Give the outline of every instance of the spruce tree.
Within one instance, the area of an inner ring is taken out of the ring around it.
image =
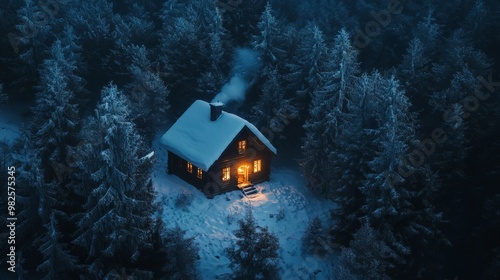
[[[17,12],[18,22],[17,20],[16,28],[19,33],[19,43],[21,44],[16,46],[16,53],[18,53],[20,59],[25,65],[24,69],[18,69],[25,75],[19,82],[33,82],[37,80],[37,70],[47,56],[53,39],[52,34],[53,30],[52,29],[55,19],[48,14],[33,0],[24,0],[22,5]]]
[[[336,162],[338,155],[343,149],[338,145],[342,137],[345,124],[345,115],[347,111],[347,101],[357,78],[358,69],[357,52],[350,44],[348,35],[345,30],[341,30],[334,40],[334,47],[330,53],[326,71],[320,75],[321,85],[313,92],[310,113],[311,118],[304,125],[306,132],[303,148],[305,157],[302,162],[302,166],[309,181],[309,187],[330,198],[335,188],[336,180],[343,172],[328,172],[339,166]]]
[[[464,169],[465,161],[468,154],[467,143],[468,140],[465,132],[468,128],[468,123],[464,99],[469,96],[475,96],[476,90],[481,84],[479,77],[483,75],[485,70],[490,66],[485,55],[473,47],[463,31],[459,29],[454,31],[450,37],[446,41],[446,52],[439,62],[435,63],[432,70],[435,84],[439,87],[431,94],[429,102],[432,108],[442,116],[446,128],[446,132],[449,136],[447,141],[438,146],[439,148],[433,157],[432,168],[439,168],[443,173],[447,174],[445,179],[453,181],[453,178],[462,178]]]
[[[261,73],[261,77],[269,77],[269,72],[278,67],[284,56],[285,51],[280,48],[280,41],[282,41],[281,34],[278,23],[273,14],[274,13],[270,4],[268,3],[257,26],[259,31],[258,35],[253,37],[252,43],[253,49],[259,53],[259,56],[262,67]]]
[[[332,159],[334,163],[333,168],[335,171],[337,184],[333,191],[332,198],[338,205],[332,211],[332,217],[336,220],[333,232],[336,241],[346,245],[360,226],[360,218],[364,215],[360,210],[361,206],[365,204],[365,199],[360,190],[366,175],[370,170],[368,163],[375,157],[377,148],[375,144],[375,138],[374,131],[377,126],[375,119],[380,102],[378,94],[382,85],[383,77],[377,72],[370,75],[363,74],[357,81],[347,103],[347,112],[343,118],[345,123],[342,135],[336,143],[338,148]]]
[[[302,253],[305,254],[311,254],[315,252],[316,248],[318,248],[318,246],[322,246],[318,241],[319,238],[324,238],[323,233],[323,229],[321,221],[318,217],[314,217],[310,222],[302,238]]]
[[[251,208],[248,208],[245,214],[245,218],[238,221],[239,227],[235,232],[236,239],[236,247],[230,247],[225,250],[231,262],[230,266],[233,270],[235,279],[279,279],[278,270],[278,255],[279,243],[277,237],[268,231],[267,227],[263,228],[257,225],[252,212]]]
[[[41,243],[40,250],[45,260],[38,266],[37,270],[45,274],[45,276],[41,279],[51,280],[53,279],[68,278],[72,277],[70,273],[76,269],[77,258],[74,256],[68,253],[66,246],[61,240],[61,236],[57,215],[64,215],[64,213],[57,211],[52,211],[49,221],[46,225],[46,230],[47,234],[42,238]]]
[[[331,74],[333,70],[331,64],[331,55],[324,41],[322,32],[316,26],[310,26],[313,32],[313,39],[310,41],[312,49],[309,51],[307,59],[303,60],[303,64],[297,68],[295,65],[295,76],[305,73],[305,82],[301,89],[296,94],[305,96],[304,95],[312,99],[309,108],[310,119],[306,121],[304,125],[305,135],[303,142],[302,149],[304,156],[301,162],[301,167],[305,176],[308,180],[308,186],[317,193],[326,194],[328,189],[329,178],[327,178],[327,173],[323,172],[322,168],[327,167],[329,138],[323,136],[325,129],[325,115],[328,111],[325,109],[327,97],[324,90],[326,84],[325,77]]]
[[[131,115],[139,131],[148,138],[152,138],[158,126],[163,124],[166,118],[166,112],[169,107],[168,99],[169,91],[156,68],[155,64],[151,62],[150,55],[147,49],[143,46],[136,46],[132,45],[128,49],[132,58],[132,62],[129,67],[129,71],[133,79],[128,85],[129,96],[131,111]],[[148,107],[148,111],[143,109]]]
[[[349,247],[343,248],[339,259],[339,263],[335,270],[335,278],[346,280],[391,279],[387,272],[387,268],[389,267],[388,258],[391,254],[391,250],[379,236],[376,231],[366,224],[364,224],[354,235]]]
[[[137,269],[137,262],[140,257],[141,249],[150,246],[147,242],[155,208],[153,203],[154,193],[150,176],[152,165],[152,154],[147,153],[133,123],[129,120],[130,114],[126,98],[114,85],[109,85],[102,90],[102,99],[95,111],[95,115],[84,129],[84,135],[88,139],[96,139],[94,143],[86,143],[82,150],[82,160],[79,165],[81,175],[84,179],[79,191],[80,195],[87,198],[84,207],[84,214],[78,223],[79,227],[77,237],[72,243],[83,248],[88,248],[85,266],[88,276],[102,278],[120,271],[123,267],[128,268],[124,273],[144,277],[150,277],[151,272]]]
[[[404,257],[410,253],[409,244],[403,242],[395,237],[394,226],[394,221],[399,219],[407,205],[407,193],[403,186],[407,179],[399,171],[402,167],[407,173],[415,170],[404,162],[403,158],[409,149],[409,145],[414,138],[414,119],[408,110],[410,105],[408,100],[399,86],[398,82],[392,77],[386,81],[382,90],[379,125],[377,129],[375,142],[378,148],[377,154],[368,164],[370,170],[365,176],[365,181],[360,189],[366,197],[366,203],[362,208],[371,225],[383,232],[383,237],[388,244],[398,255],[397,261],[403,261]]]
[[[34,145],[38,155],[42,161],[42,166],[53,166],[66,163],[67,146],[71,139],[75,137],[78,129],[79,121],[78,108],[75,101],[74,93],[70,87],[70,82],[76,85],[78,76],[75,75],[76,65],[65,57],[66,53],[61,41],[57,40],[52,47],[52,56],[44,62],[40,70],[41,79],[34,112],[33,122],[31,126],[31,131],[33,135]],[[47,179],[51,180],[60,175],[61,170],[54,168],[52,173],[47,173]],[[70,77],[75,77],[71,81]]]

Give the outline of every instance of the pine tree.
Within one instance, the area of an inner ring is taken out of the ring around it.
[[[90,0],[75,6],[66,13],[67,20],[75,29],[76,33],[82,35],[82,40],[86,42],[94,41],[94,47],[103,43],[106,44],[112,37],[112,33],[113,7],[112,3],[106,0]]]
[[[274,13],[271,6],[268,2],[259,22],[257,26],[259,31],[258,35],[253,37],[252,43],[253,49],[259,53],[259,56],[262,67],[261,73],[261,77],[269,77],[270,73],[269,72],[280,66],[280,62],[284,56],[285,51],[280,48],[280,44],[283,38],[280,38],[281,32],[277,21],[273,14]]]
[[[424,114],[431,114],[428,104],[429,100],[429,95],[435,87],[431,70],[432,64],[438,57],[437,53],[439,49],[434,47],[441,44],[441,27],[436,23],[430,10],[427,15],[422,21],[418,22],[413,33],[413,38],[408,45],[402,61],[398,68],[397,74],[413,104],[416,108],[415,112],[422,110]]]
[[[340,177],[341,171],[338,174],[334,172],[324,172],[338,166],[336,162],[338,155],[343,148],[338,145],[343,133],[343,129],[345,125],[344,120],[347,109],[347,99],[350,95],[355,82],[358,71],[357,52],[351,45],[349,41],[349,36],[345,30],[341,30],[335,39],[328,63],[328,72],[322,73],[321,78],[323,79],[322,84],[313,94],[310,110],[311,119],[307,121],[304,127],[306,130],[306,138],[302,147],[305,155],[302,165],[309,181],[309,186],[324,195],[330,197],[335,187],[336,178]]]
[[[337,203],[337,207],[331,213],[336,221],[335,226],[333,231],[336,241],[346,245],[352,236],[360,226],[360,217],[364,215],[360,209],[365,202],[365,198],[359,189],[370,170],[368,163],[375,157],[377,148],[375,144],[375,137],[373,131],[377,126],[375,121],[376,113],[380,103],[378,95],[384,79],[376,72],[370,75],[364,74],[358,79],[350,96],[348,99],[347,112],[344,116],[345,123],[342,136],[337,142],[338,148],[332,161],[335,162],[334,169],[337,175],[336,179],[337,183],[332,195],[332,199]]]
[[[226,0],[221,0],[216,3],[220,9],[223,17],[224,26],[231,36],[232,41],[232,45],[241,46],[247,45],[255,34],[258,34],[257,25],[268,1],[264,0],[234,1]]]
[[[86,143],[83,148],[82,160],[80,164],[81,176],[86,177],[79,189],[80,195],[87,198],[84,208],[85,213],[79,222],[79,233],[73,243],[83,248],[88,248],[87,256],[85,265],[90,277],[97,277],[101,278],[120,271],[122,267],[129,268],[126,274],[141,275],[149,278],[150,272],[136,269],[136,264],[140,256],[140,249],[150,246],[147,242],[152,215],[155,210],[153,202],[154,196],[150,175],[152,166],[152,154],[147,154],[143,148],[142,140],[138,135],[133,124],[129,120],[130,111],[127,105],[127,101],[121,92],[113,85],[109,85],[102,90],[102,99],[95,111],[95,115],[84,130],[84,135],[90,139],[96,139],[97,143]],[[101,138],[91,138],[93,132],[102,133]]]
[[[134,80],[128,86],[130,92],[131,110],[131,115],[134,116],[134,121],[140,131],[149,138],[156,132],[156,128],[165,121],[166,117],[165,115],[169,105],[167,98],[169,94],[169,91],[156,69],[155,65],[150,60],[148,50],[143,46],[130,46],[129,50],[132,60],[129,70]],[[148,111],[143,109],[148,107]]]
[[[154,279],[198,279],[200,278],[197,266],[199,260],[198,247],[193,238],[186,238],[186,232],[179,227],[171,228],[167,228],[163,219],[163,206],[159,205],[150,237],[152,246],[143,250],[144,251],[140,254],[144,256],[140,259],[141,267],[146,267],[154,272]]]
[[[316,25],[309,24],[300,32],[302,35],[302,39],[292,63],[287,66],[290,68],[290,73],[287,78],[288,83],[298,84],[293,88],[297,88],[297,95],[300,96],[310,98],[317,89],[322,86],[325,81],[322,78],[328,70],[328,64],[331,59],[329,51],[322,32]]]
[[[163,27],[160,33],[161,38],[160,47],[162,53],[161,57],[164,67],[161,71],[165,73],[167,83],[171,91],[170,103],[175,110],[179,110],[192,102],[195,98],[197,82],[199,78],[198,73],[202,72],[202,65],[199,36],[195,20],[197,16],[192,7],[186,7],[180,11],[182,14],[175,17],[171,16],[178,13],[172,11],[166,3],[161,15]]]
[[[238,221],[239,229],[234,232],[237,239],[236,244],[237,247],[230,247],[225,250],[231,262],[230,266],[233,270],[235,279],[279,279],[278,270],[278,255],[279,243],[277,237],[268,231],[267,227],[263,228],[257,225],[253,215],[252,211],[249,207],[245,214],[245,218]]]
[[[376,118],[378,127],[374,129],[375,137],[374,142],[378,148],[376,156],[368,163],[369,170],[365,176],[365,180],[360,189],[367,200],[361,209],[366,220],[376,229],[382,239],[393,252],[389,260],[392,266],[390,273],[393,277],[404,278],[416,274],[420,277],[429,272],[429,267],[423,259],[433,249],[428,246],[433,240],[440,242],[447,242],[439,229],[442,219],[441,214],[436,211],[432,201],[438,186],[434,174],[419,164],[411,164],[410,144],[414,142],[415,132],[414,115],[409,112],[410,103],[393,76],[385,81],[380,93],[381,98]],[[408,268],[407,273],[392,269],[404,264]]]
[[[364,224],[354,235],[353,239],[350,243],[350,247],[343,249],[339,259],[339,263],[335,271],[335,278],[348,280],[391,279],[387,272],[387,268],[390,266],[387,259],[391,254],[391,250],[379,236],[376,231],[366,224]]]
[[[61,63],[64,73],[67,73],[68,79],[68,87],[78,99],[83,99],[83,95],[89,93],[85,90],[86,80],[81,76],[86,73],[87,68],[86,64],[83,60],[82,55],[82,49],[80,39],[75,33],[74,28],[67,24],[60,39],[61,47],[61,52],[58,54],[57,58]]]
[[[299,56],[305,59],[296,59],[303,63],[292,66],[293,68],[291,77],[298,77],[303,76],[305,82],[301,87],[297,94],[312,99],[309,108],[310,119],[304,124],[305,134],[302,149],[304,156],[301,166],[305,175],[308,180],[309,187],[319,193],[326,193],[328,188],[326,185],[329,180],[325,176],[321,169],[327,165],[327,145],[323,142],[329,140],[325,137],[321,137],[326,128],[322,127],[324,115],[326,111],[324,107],[326,98],[321,90],[327,82],[323,78],[331,73],[331,55],[327,48],[321,31],[315,26],[309,26],[314,37],[309,41],[310,49],[307,54],[305,48],[299,51]]]
[[[185,231],[178,227],[171,229],[166,229],[165,233],[164,242],[168,256],[166,266],[166,272],[165,276],[169,279],[191,279],[195,280],[200,278],[196,265],[199,259],[198,248],[194,241],[194,237],[188,238],[185,237]]]
[[[475,96],[477,87],[481,84],[479,78],[489,66],[485,55],[481,52],[476,50],[470,43],[462,30],[456,30],[448,39],[446,43],[447,50],[441,61],[435,64],[432,70],[435,78],[434,83],[439,86],[431,95],[430,100],[430,104],[434,110],[442,114],[450,139],[443,143],[435,155],[433,163],[433,167],[441,169],[444,173],[450,175],[445,179],[459,178],[463,176],[464,164],[468,153],[466,145],[467,141],[465,133],[468,127],[468,122],[464,116],[465,112],[464,104],[463,100],[468,96]],[[453,155],[450,160],[450,155]]]
[[[55,19],[48,14],[33,0],[24,0],[22,6],[17,12],[18,21],[16,25],[16,28],[19,33],[20,45],[18,46],[19,57],[26,66],[26,69],[21,70],[26,76],[19,82],[29,82],[36,81],[37,79],[36,71],[46,57],[52,41],[52,27],[54,24]]]
[[[39,249],[44,257],[44,261],[38,266],[37,270],[46,274],[42,279],[52,279],[69,278],[71,274],[68,273],[75,270],[77,261],[76,257],[69,254],[65,247],[61,242],[61,234],[59,228],[57,215],[64,215],[64,213],[57,211],[52,211],[49,221],[46,226],[46,230],[47,234],[42,238],[42,244]]]
[[[30,129],[33,136],[34,146],[43,166],[51,166],[55,167],[51,169],[46,169],[46,179],[49,182],[57,177],[60,181],[65,170],[59,170],[58,166],[66,164],[67,148],[68,144],[75,135],[79,124],[78,108],[75,102],[74,95],[69,87],[70,77],[76,77],[74,73],[77,67],[65,58],[65,52],[60,41],[56,41],[52,48],[52,56],[44,62],[40,70],[41,79],[34,112],[35,115]]]
[[[115,29],[117,41],[117,45],[121,48],[130,44],[138,45],[143,44],[148,46],[154,42],[155,38],[154,24],[149,13],[145,11],[142,3],[131,3],[129,10],[125,15],[115,14],[113,16],[113,21]]]
[[[74,32],[80,37],[80,44],[86,49],[82,53],[84,61],[87,63],[88,70],[87,80],[94,82],[99,86],[105,81],[105,77],[112,79],[116,78],[116,74],[122,71],[121,69],[116,70],[111,67],[114,66],[112,54],[118,40],[118,33],[114,32],[113,15],[113,6],[112,1],[104,0],[91,0],[83,2],[79,2],[74,0],[69,0],[72,5],[68,4],[68,8],[64,10],[65,20],[74,28]]]
[[[323,238],[323,229],[321,221],[318,217],[314,217],[311,221],[306,230],[303,237],[302,238],[302,253],[305,254],[311,254],[315,252],[315,251],[317,247],[322,245],[318,242],[318,238]]]
[[[225,75],[229,70],[230,55],[232,46],[229,45],[227,30],[223,27],[222,16],[219,10],[212,0],[208,0],[193,2],[194,8],[199,14],[197,25],[197,30],[199,30],[200,51],[203,62],[199,65],[203,68],[203,72],[198,79],[198,92],[210,99],[217,93],[224,82]]]
[[[255,106],[252,107],[252,122],[260,128],[266,128],[281,136],[283,131],[291,119],[296,117],[297,113],[295,108],[291,104],[290,100],[284,98],[283,82],[279,80],[278,70],[274,69],[268,73],[268,78],[262,87],[261,94]]]
[[[369,163],[370,172],[365,175],[366,180],[360,189],[366,197],[366,203],[363,207],[363,211],[369,218],[370,224],[375,228],[381,228],[381,233],[392,250],[395,250],[398,255],[397,261],[403,261],[404,257],[410,253],[409,244],[403,244],[395,238],[393,230],[394,223],[390,222],[399,219],[406,204],[406,192],[402,186],[406,181],[397,168],[413,169],[402,160],[409,149],[409,145],[414,138],[414,120],[408,110],[410,105],[398,83],[394,78],[390,78],[384,85],[379,118],[379,125],[375,142],[378,147],[378,153]]]

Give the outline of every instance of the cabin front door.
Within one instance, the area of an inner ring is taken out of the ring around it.
[[[248,179],[249,167],[248,165],[242,165],[238,167],[238,184],[243,184],[248,183]]]

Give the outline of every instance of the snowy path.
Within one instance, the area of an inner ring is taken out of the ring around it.
[[[287,169],[272,169],[271,181],[255,185],[260,194],[248,200],[241,192],[237,191],[217,196],[213,199],[207,199],[203,193],[175,176],[166,174],[166,151],[159,147],[158,142],[160,135],[158,135],[153,144],[157,157],[153,178],[154,186],[160,197],[164,196],[163,201],[165,209],[164,218],[169,227],[179,226],[187,231],[187,235],[194,237],[200,248],[200,271],[204,279],[221,279],[223,275],[231,272],[228,259],[223,250],[232,243],[234,238],[233,232],[237,227],[237,220],[243,216],[247,204],[252,204],[257,223],[261,226],[267,226],[280,240],[281,273],[282,279],[331,279],[332,269],[328,262],[324,262],[312,256],[301,257],[301,238],[311,218],[317,215],[324,220],[328,219],[328,209],[333,206],[330,201],[319,200],[308,192],[305,186],[305,181],[297,170]],[[193,197],[191,204],[182,209],[175,206],[175,200],[180,192],[186,193]],[[279,220],[277,216],[282,208],[285,216]]]

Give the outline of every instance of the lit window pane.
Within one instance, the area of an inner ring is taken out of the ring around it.
[[[246,150],[246,140],[241,140],[243,141],[239,141],[238,144],[238,150],[240,154],[245,152]]]
[[[254,163],[254,173],[261,171],[261,160],[259,159],[260,160],[255,160]]]
[[[222,180],[225,181],[229,180],[230,178],[230,169],[228,166],[227,168],[223,168],[222,173]]]

